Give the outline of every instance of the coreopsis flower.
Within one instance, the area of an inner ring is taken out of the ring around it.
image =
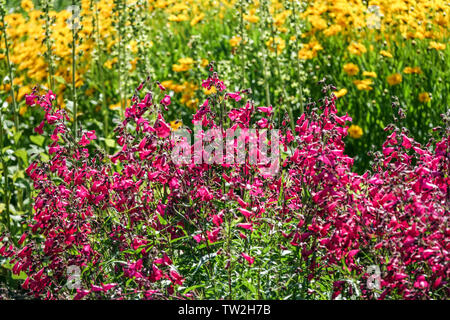
[[[358,55],[358,56],[362,54],[367,52],[367,50],[365,46],[363,44],[355,42],[353,42],[348,46],[348,50],[351,54]]]
[[[421,74],[422,72],[421,68],[419,67],[405,67],[403,71],[403,73],[408,74]]]
[[[266,44],[271,52],[274,52],[276,46],[276,51],[278,55],[281,54],[286,45],[285,44],[285,40],[279,37],[274,37],[276,38],[270,38],[266,43]]]
[[[203,58],[201,61],[200,65],[203,67],[206,67],[209,63],[208,59]]]
[[[327,21],[319,16],[320,15],[312,15],[308,17],[308,20],[311,24],[314,29],[318,30],[322,30],[327,28]]]
[[[304,60],[312,59],[313,58],[317,56],[317,52],[321,50],[323,50],[323,48],[317,40],[312,40],[308,43],[303,45],[303,47],[299,50],[298,54],[298,58]]]
[[[334,24],[332,25],[326,29],[322,31],[325,36],[329,37],[337,34],[341,32],[342,31],[342,27],[341,26],[337,24]]]
[[[189,16],[185,14],[181,14],[177,15],[170,15],[168,18],[169,21],[174,22],[178,22],[187,21],[189,20]]]
[[[255,23],[259,22],[260,18],[259,17],[255,15],[256,11],[256,9],[251,9],[249,12],[249,14],[245,14],[243,15],[243,19],[251,23]]]
[[[419,94],[418,98],[420,102],[426,103],[430,101],[431,99],[431,97],[429,93],[427,92],[423,92]]]
[[[183,124],[184,123],[180,120],[174,120],[170,122],[170,126],[172,130],[173,131],[177,131]]]
[[[363,76],[368,77],[377,78],[377,74],[376,73],[372,71],[373,72],[365,71],[363,72]]]
[[[207,88],[203,88],[203,92],[205,95],[209,95],[217,92],[216,88],[217,87],[213,86],[209,89]]]
[[[191,20],[190,25],[193,26],[197,24],[204,19],[205,15],[204,13],[200,13],[200,14],[196,16]]]
[[[381,50],[380,53],[382,56],[389,58],[393,58],[393,56],[390,52],[385,50]]]
[[[392,86],[399,84],[402,82],[402,75],[398,73],[394,73],[396,74],[389,75],[386,79],[389,85]]]
[[[176,72],[182,72],[187,71],[191,69],[194,62],[195,61],[191,58],[181,58],[178,60],[178,64],[174,64],[172,67],[172,70]]]
[[[362,128],[357,125],[352,125],[348,128],[348,132],[351,138],[355,139],[359,139],[363,134],[363,132]]]
[[[333,92],[337,98],[339,98],[345,96],[348,92],[349,91],[345,88],[343,88],[335,92]]]
[[[229,41],[231,47],[236,47],[241,43],[242,39],[241,37],[237,36],[233,36]]]
[[[113,65],[117,63],[118,62],[118,58],[116,57],[108,60],[104,63],[104,67],[106,67],[108,69],[112,69]]]
[[[351,76],[356,75],[359,71],[359,67],[356,65],[352,63],[348,63],[343,66],[344,73],[345,72]]]
[[[32,1],[30,0],[22,0],[21,2],[21,6],[24,11],[28,12],[34,9],[34,5]]]
[[[354,80],[353,82],[356,86],[358,90],[362,90],[369,91],[373,89],[371,86],[373,83],[372,79],[364,79],[362,80]]]
[[[431,41],[429,45],[430,50],[431,49],[434,49],[439,51],[440,50],[445,50],[446,46],[446,44],[444,43],[440,43],[435,41]]]

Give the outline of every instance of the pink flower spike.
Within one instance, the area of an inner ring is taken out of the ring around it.
[[[237,226],[247,230],[253,231],[253,227],[251,223],[240,223],[238,224],[237,225]]]
[[[161,101],[160,103],[166,106],[166,107],[170,105],[171,101],[171,97],[169,95],[165,95],[165,96]]]
[[[248,210],[243,208],[239,208],[239,210],[248,220],[251,217],[252,213],[252,212]]]
[[[79,143],[80,146],[84,146],[88,145],[91,141],[87,138],[85,134],[84,134],[80,140]]]
[[[161,91],[165,91],[166,90],[164,86],[158,81],[157,80],[157,84],[159,88]]]
[[[269,114],[270,115],[273,111],[273,107],[271,106],[267,106],[269,107],[260,107],[256,108],[258,109],[258,111]]]
[[[250,256],[245,253],[241,253],[241,254],[245,260],[246,259],[248,261],[249,265],[252,265],[254,262],[254,258]]]
[[[237,102],[241,100],[243,98],[240,96],[240,92],[235,92],[237,93],[228,93],[225,95],[225,99],[229,97],[233,99]]]

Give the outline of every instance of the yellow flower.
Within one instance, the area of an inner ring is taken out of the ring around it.
[[[323,48],[317,40],[311,40],[308,44],[304,44],[302,48],[299,50],[298,54],[298,58],[304,60],[312,59],[313,58],[317,56],[317,51],[323,50]]]
[[[355,55],[360,55],[366,52],[368,52],[367,51],[366,47],[362,44],[356,42],[352,42],[348,47],[349,52]]]
[[[339,91],[333,92],[337,98],[339,98],[346,95],[348,91],[346,88],[342,88],[344,89],[340,89]]]
[[[398,84],[402,82],[402,75],[398,73],[396,73],[387,77],[386,79],[389,85],[393,86]]]
[[[132,53],[136,53],[138,52],[137,41],[135,40],[131,40],[127,47]]]
[[[138,59],[137,57],[129,61],[130,65],[129,71],[132,72],[136,69],[137,61],[138,63]]]
[[[419,67],[405,67],[403,71],[406,74],[421,74],[422,72],[421,68]]]
[[[31,93],[32,89],[30,86],[20,86],[17,93],[17,101],[21,101],[23,97],[27,94]]]
[[[216,86],[212,86],[211,89],[208,90],[207,88],[203,88],[203,91],[205,95],[209,95],[217,92],[216,88],[214,87]]]
[[[310,22],[314,29],[318,30],[322,30],[327,28],[327,24],[326,20],[325,20],[319,16],[314,15],[308,17],[309,22]]]
[[[257,23],[259,21],[259,17],[254,14],[256,11],[256,9],[251,9],[248,15],[246,14],[243,15],[243,19],[251,23]]]
[[[274,52],[275,48],[274,47],[274,43],[275,43],[278,55],[282,53],[282,52],[285,47],[285,40],[279,37],[275,37],[275,38],[276,39],[272,38],[266,42],[266,44],[268,47],[270,51]]]
[[[199,15],[195,17],[191,20],[190,25],[193,26],[197,24],[204,19],[205,15],[204,13],[200,13]]]
[[[161,82],[161,85],[167,89],[172,90],[173,85],[173,81],[171,80],[168,80]]]
[[[190,65],[194,63],[194,60],[193,59],[188,57],[189,58],[180,58],[178,61],[179,64],[186,64]]]
[[[109,108],[111,110],[117,110],[121,108],[121,102],[118,102],[118,103],[110,105]],[[130,105],[131,101],[130,99],[127,99],[125,106],[126,107]]]
[[[340,25],[334,24],[327,28],[328,29],[323,30],[323,33],[324,35],[329,37],[335,35],[340,32],[342,31],[342,27]]]
[[[426,103],[430,101],[431,99],[431,97],[429,93],[427,92],[424,92],[420,93],[418,97],[420,102]]]
[[[172,66],[172,70],[175,72],[181,72],[188,71],[190,68],[190,66],[185,64],[179,65],[180,64],[175,64]]]
[[[32,1],[30,0],[22,0],[21,2],[21,6],[24,11],[28,12],[34,9],[34,6]]]
[[[364,71],[363,74],[363,76],[368,77],[377,78],[377,74],[374,72]]]
[[[118,62],[118,58],[116,57],[114,58],[109,60],[104,63],[104,66],[109,69],[112,69],[113,64],[117,63]]]
[[[373,83],[372,79],[366,79],[362,80],[354,80],[353,82],[356,86],[358,90],[364,90],[369,91],[373,89],[370,85],[374,84]]]
[[[189,20],[189,17],[185,14],[181,14],[177,15],[170,15],[168,18],[169,21],[174,22],[178,22],[185,21]]]
[[[26,105],[19,108],[19,113],[22,117],[26,112],[27,110],[27,106]]]
[[[119,103],[113,104],[109,106],[110,111],[111,110],[115,110],[120,109],[121,105],[120,101]]]
[[[352,125],[348,128],[348,132],[351,138],[358,139],[363,135],[363,131],[362,128],[357,125]]]
[[[190,70],[192,65],[194,62],[195,61],[191,58],[181,58],[178,60],[178,64],[174,64],[172,67],[172,70],[176,72],[182,72]]]
[[[175,121],[171,121],[170,124],[172,131],[177,131],[183,124],[184,123],[180,120],[173,120]]]
[[[344,73],[345,71],[348,75],[352,76],[356,75],[359,71],[359,67],[356,65],[352,63],[348,63],[343,66]]]
[[[208,60],[203,58],[201,61],[201,65],[202,67],[206,67],[209,63],[209,61]]]
[[[393,58],[392,54],[390,52],[383,50],[381,50],[380,53],[382,55],[389,58]]]
[[[440,50],[445,50],[446,46],[446,44],[433,41],[431,41],[429,45],[430,50],[431,49]]]
[[[240,43],[242,40],[242,38],[238,36],[233,36],[229,41],[231,46],[233,47],[237,47]]]

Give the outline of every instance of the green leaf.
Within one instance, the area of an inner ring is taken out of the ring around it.
[[[106,137],[105,142],[106,146],[111,147],[109,148],[114,148],[116,145],[115,140],[107,138]]]
[[[14,138],[15,144],[17,144],[22,134],[22,131],[19,131],[14,134]]]
[[[245,280],[243,280],[243,284],[254,294],[256,295],[257,294],[257,290],[256,289],[249,281]]]
[[[157,216],[159,220],[162,225],[166,225],[169,223],[159,214],[157,214]]]
[[[45,137],[44,137],[40,135],[36,135],[34,136],[30,136],[30,141],[35,144],[42,147],[45,140]]]
[[[183,296],[184,295],[191,291],[195,290],[195,289],[204,287],[204,284],[200,284],[198,285],[194,285],[185,289],[183,292]]]
[[[24,149],[19,149],[15,151],[15,155],[22,160],[26,167],[28,164],[28,158],[27,151]]]
[[[62,84],[66,84],[66,82],[64,78],[59,76],[53,76],[54,79],[58,82]]]
[[[15,171],[15,172],[13,176],[13,179],[14,183],[17,179],[21,178],[25,178],[24,171],[22,170],[19,170]]]
[[[40,153],[41,159],[43,162],[48,162],[49,160],[49,156],[45,153]]]

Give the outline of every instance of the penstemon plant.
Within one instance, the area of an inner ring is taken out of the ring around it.
[[[110,156],[96,144],[96,131],[83,129],[77,138],[70,129],[67,112],[56,105],[56,96],[50,91],[42,95],[35,89],[26,99],[28,106],[40,106],[45,113],[44,119],[34,131],[42,135],[46,126],[52,127],[48,162],[35,160],[26,171],[35,184],[34,210],[26,231],[15,246],[7,233],[0,237],[0,254],[10,260],[13,274],[26,274],[21,287],[37,298],[56,299],[106,298],[121,299],[281,299],[448,298],[449,197],[450,115],[444,115],[445,128],[436,128],[437,140],[423,147],[408,136],[407,130],[391,125],[386,128],[390,133],[381,152],[376,154],[373,170],[362,175],[352,172],[353,159],[343,153],[350,115],[337,115],[335,88],[321,80],[323,98],[316,102],[310,100],[292,128],[288,113],[281,121],[273,120],[274,106],[256,106],[251,99],[251,89],[229,92],[211,63],[202,87],[208,90],[216,89],[197,110],[193,118],[194,131],[185,127],[173,131],[163,116],[170,108],[171,98],[161,84],[148,78],[137,87],[122,121],[114,130],[120,150]],[[404,112],[395,100],[393,106],[401,118]],[[370,270],[378,270],[376,286]]]

